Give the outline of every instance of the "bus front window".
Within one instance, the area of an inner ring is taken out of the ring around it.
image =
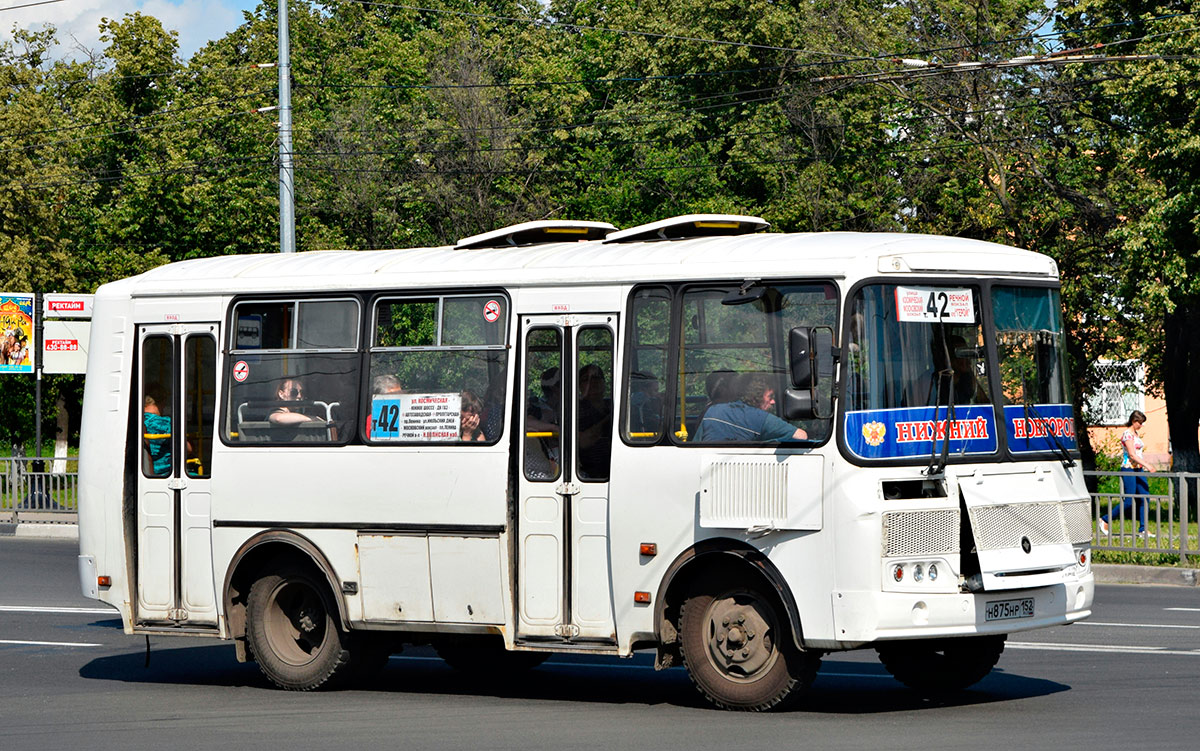
[[[1056,289],[1044,288],[997,286],[992,289],[992,308],[995,321],[1001,395],[1010,452],[1017,454],[1069,450],[1077,448],[1071,401],[1066,379],[1066,356],[1059,295]]]
[[[981,290],[968,285],[910,286],[882,284],[861,287],[852,303],[847,353],[843,373],[847,386],[845,442],[852,452],[865,459],[928,458],[948,436],[951,455],[995,453],[996,439],[990,387],[991,375],[988,363],[981,314]]]

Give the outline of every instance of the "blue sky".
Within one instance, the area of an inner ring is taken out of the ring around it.
[[[14,25],[24,28],[38,27],[47,22],[57,27],[63,48],[57,57],[75,57],[79,55],[71,49],[77,43],[88,49],[100,51],[98,24],[103,17],[116,18],[137,11],[160,19],[165,27],[179,33],[180,55],[186,59],[207,42],[223,36],[242,22],[242,11],[256,8],[259,0],[65,0],[51,4],[8,10],[4,9],[38,0],[0,0],[0,40],[11,40]]]

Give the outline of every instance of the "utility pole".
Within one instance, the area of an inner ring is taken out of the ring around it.
[[[280,117],[279,126],[280,169],[279,173],[280,253],[295,253],[294,178],[292,143],[292,121],[288,24],[288,0],[278,0],[278,80]]]
[[[40,460],[42,453],[42,392],[43,318],[42,312],[43,296],[42,292],[35,292],[33,311],[34,323],[34,357],[36,378],[35,383],[35,455],[37,462],[33,468],[37,473],[42,471]]]

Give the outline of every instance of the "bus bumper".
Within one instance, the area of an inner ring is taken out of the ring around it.
[[[1080,576],[1067,578],[1061,583],[1036,588],[974,593],[917,593],[837,591],[832,594],[836,646],[832,648],[850,649],[880,641],[1012,633],[1072,623],[1090,616],[1094,595],[1094,577],[1090,571]]]

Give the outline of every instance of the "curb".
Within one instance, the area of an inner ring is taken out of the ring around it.
[[[1122,564],[1093,564],[1092,569],[1096,582],[1103,584],[1148,584],[1186,586],[1196,587],[1200,582],[1200,570],[1190,569]]]
[[[0,536],[11,536],[24,538],[69,540],[78,541],[79,537],[78,524],[10,523],[0,524]]]

